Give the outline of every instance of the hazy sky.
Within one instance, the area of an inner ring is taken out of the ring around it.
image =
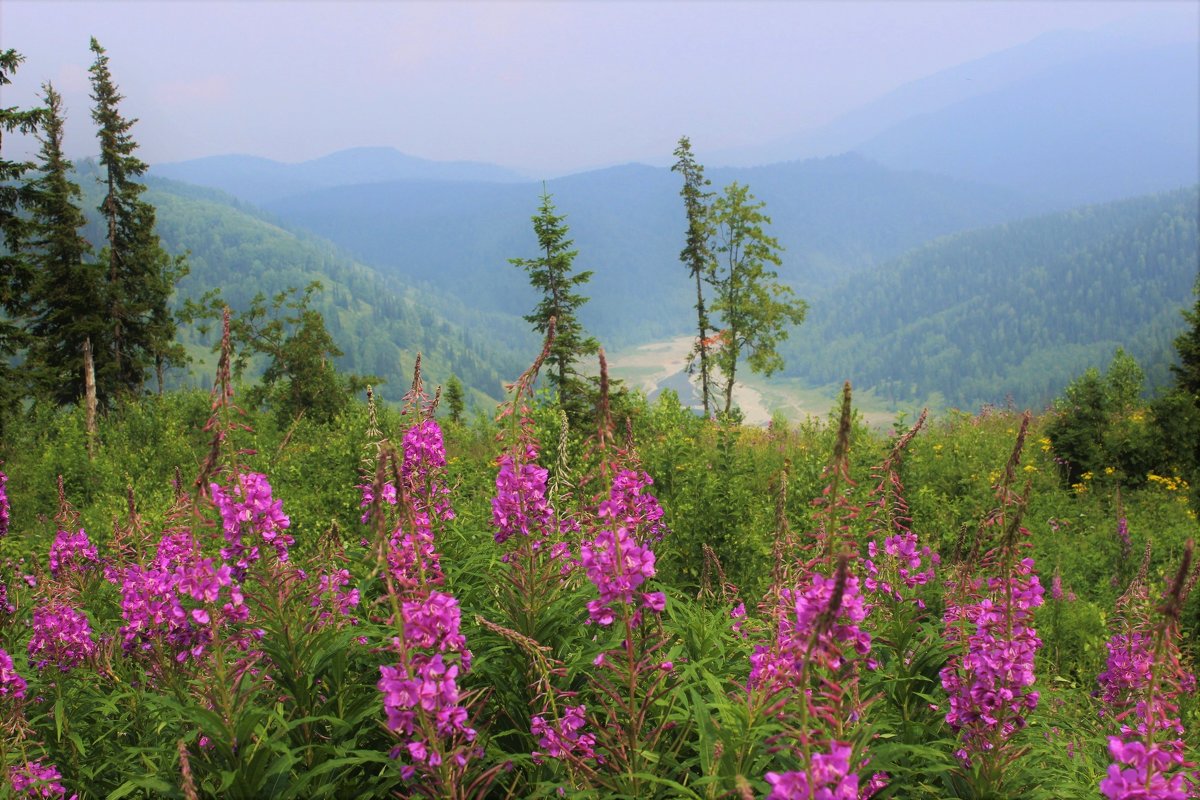
[[[152,163],[237,152],[297,162],[351,146],[386,145],[423,158],[482,160],[545,173],[631,160],[664,159],[681,133],[690,135],[698,152],[758,144],[819,125],[908,81],[1059,29],[1093,30],[1135,17],[1194,36],[1200,27],[1200,2],[1085,2],[1081,0],[982,2],[469,2],[51,2],[47,0],[1,0],[0,48],[15,48],[27,59],[2,99],[4,106],[33,104],[40,82],[51,79],[67,101],[69,155],[94,153],[88,94],[89,35],[107,48],[115,80],[127,98],[122,111],[141,120],[133,131],[144,159]]]

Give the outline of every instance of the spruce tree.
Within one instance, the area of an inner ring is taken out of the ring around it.
[[[136,180],[144,174],[148,166],[134,154],[138,146],[129,133],[137,120],[123,118],[118,106],[123,99],[112,78],[105,49],[92,37],[91,48],[96,58],[90,69],[94,105],[92,115],[98,129],[105,194],[99,209],[105,221],[107,244],[101,258],[107,269],[105,292],[110,321],[109,351],[103,354],[97,351],[97,379],[99,395],[108,403],[116,393],[140,391],[144,386],[146,370],[155,367],[161,392],[163,372],[168,365],[182,363],[182,349],[174,344],[175,322],[167,304],[175,284],[187,271],[182,258],[173,258],[166,253],[155,231],[155,209],[140,197],[147,187]]]
[[[8,160],[3,157],[3,138],[6,133],[33,133],[42,118],[42,109],[23,110],[13,107],[0,107],[0,237],[4,243],[0,253],[0,363],[0,435],[4,432],[7,420],[12,417],[24,394],[24,382],[9,363],[22,349],[27,338],[19,320],[28,313],[28,292],[34,273],[24,251],[28,233],[28,222],[20,212],[29,199],[29,191],[20,181],[25,172],[33,166],[29,162]],[[14,49],[0,51],[0,87],[11,84],[11,77],[24,59]]]
[[[462,422],[465,405],[464,388],[462,384],[456,376],[451,375],[447,382],[445,397],[449,414],[450,421],[457,424]]]
[[[1200,404],[1200,276],[1198,276],[1195,286],[1196,300],[1191,310],[1183,310],[1182,315],[1189,326],[1173,341],[1181,363],[1172,366],[1178,389],[1192,396]]]
[[[702,400],[705,419],[710,415],[710,381],[711,371],[710,358],[709,323],[703,293],[703,279],[711,272],[713,259],[709,244],[712,233],[709,217],[708,204],[713,193],[705,190],[712,183],[704,177],[703,166],[695,162],[688,137],[682,136],[674,153],[678,161],[671,168],[682,175],[684,182],[680,194],[684,201],[688,227],[685,246],[680,254],[680,259],[687,268],[696,285],[698,324],[698,337],[689,360],[689,371],[699,364]]]
[[[551,386],[557,393],[560,404],[574,422],[584,419],[588,411],[588,393],[586,383],[576,369],[576,363],[584,356],[598,353],[599,343],[587,335],[578,319],[578,309],[589,299],[575,290],[590,280],[591,270],[572,274],[573,262],[579,251],[573,249],[564,215],[557,215],[550,196],[543,187],[542,201],[538,214],[531,218],[542,255],[534,259],[511,259],[510,263],[526,271],[532,286],[541,293],[542,298],[532,313],[524,317],[538,333],[545,334],[554,319],[555,337],[546,361],[548,367],[547,376]]]
[[[46,114],[40,133],[39,176],[30,183],[30,219],[29,256],[38,273],[30,294],[30,331],[32,335],[28,363],[39,394],[59,404],[71,404],[84,397],[83,344],[90,339],[94,351],[105,351],[108,326],[103,299],[103,277],[99,265],[90,260],[93,248],[80,232],[87,222],[79,204],[83,195],[72,177],[72,164],[64,157],[62,148],[64,120],[61,97],[49,83],[43,85]]]

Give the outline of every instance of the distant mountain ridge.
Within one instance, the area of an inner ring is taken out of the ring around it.
[[[535,299],[524,277],[508,264],[508,259],[535,256],[537,245],[530,222],[543,185],[432,181],[404,181],[327,188],[270,202],[263,207],[287,224],[313,230],[384,273],[451,289],[467,306],[513,314],[527,314]],[[774,221],[769,230],[785,247],[780,275],[801,295],[884,261],[937,236],[1023,217],[1042,209],[1016,193],[947,178],[887,169],[859,156],[848,156],[748,169],[711,169],[714,190],[735,179],[748,184]],[[690,331],[694,299],[679,258],[686,227],[678,177],[667,168],[627,165],[547,181],[559,214],[565,214],[578,255],[575,268],[595,271],[582,293],[591,298],[580,312],[584,324],[610,346],[620,346]]]
[[[293,164],[247,155],[222,155],[152,166],[149,174],[197,185],[219,189],[248,202],[258,204],[290,195],[333,186],[401,180],[424,180],[506,182],[528,180],[525,175],[498,165],[468,161],[435,161],[411,156],[389,147],[357,147],[335,152],[316,159]]]
[[[1190,186],[1200,180],[1200,51],[1190,43],[1102,55],[1062,63],[990,92],[970,97],[929,113],[913,116],[855,147],[857,151],[894,168],[932,172],[1005,187],[1035,196],[1060,207],[1114,200],[1135,195]]]

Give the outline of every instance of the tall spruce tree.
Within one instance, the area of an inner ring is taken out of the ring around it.
[[[710,412],[710,357],[709,324],[703,292],[704,277],[711,272],[713,258],[709,245],[712,234],[708,204],[713,193],[705,190],[712,183],[704,177],[703,166],[697,163],[692,154],[689,137],[682,136],[674,153],[677,159],[671,170],[681,173],[684,183],[680,193],[684,201],[688,227],[684,247],[679,256],[695,281],[697,298],[695,307],[698,315],[698,336],[689,361],[689,369],[693,369],[698,361],[704,414],[708,418]]]
[[[22,349],[27,338],[19,322],[28,313],[28,292],[34,273],[24,251],[29,228],[27,220],[20,212],[29,200],[29,189],[20,181],[25,172],[34,165],[26,161],[12,161],[3,157],[3,138],[6,133],[31,134],[41,121],[42,109],[23,110],[15,107],[0,107],[0,235],[4,246],[0,250],[0,322],[0,436],[4,433],[6,425],[18,407],[25,393],[25,383],[10,364]],[[0,51],[0,87],[10,85],[14,74],[24,58],[13,49]]]
[[[510,263],[526,271],[532,286],[541,293],[541,299],[531,314],[524,317],[539,333],[546,334],[552,318],[555,322],[555,338],[547,359],[549,382],[558,395],[559,403],[573,421],[583,420],[589,412],[587,383],[576,370],[576,364],[581,358],[598,352],[599,344],[595,339],[587,335],[578,319],[578,309],[589,299],[575,290],[590,280],[591,270],[572,274],[573,262],[579,251],[573,250],[565,215],[557,215],[550,196],[543,187],[542,204],[532,221],[542,255],[534,259],[511,259]]]
[[[27,361],[39,395],[60,404],[72,404],[84,397],[83,344],[89,339],[95,352],[106,352],[110,347],[107,340],[109,328],[104,302],[103,272],[99,264],[91,260],[92,248],[81,232],[87,221],[80,205],[82,198],[80,188],[72,179],[73,164],[64,157],[62,146],[64,121],[62,99],[49,82],[43,85],[46,115],[38,137],[41,143],[37,178],[30,182],[30,217],[29,256],[37,272],[30,294],[30,332],[32,337]]]
[[[111,330],[108,353],[97,353],[97,390],[106,403],[117,393],[139,391],[144,387],[146,370],[155,367],[161,392],[163,372],[168,365],[182,363],[182,350],[174,342],[175,320],[167,304],[176,282],[187,272],[183,259],[167,255],[155,231],[155,208],[140,198],[146,186],[135,180],[144,174],[148,166],[133,154],[138,147],[130,132],[137,119],[124,119],[118,107],[123,98],[112,78],[105,49],[92,37],[90,47],[96,58],[89,70],[92,84],[93,120],[97,125],[105,194],[99,209],[105,221],[107,244],[100,260],[108,267],[105,290]]]
[[[752,372],[770,375],[784,365],[776,346],[787,338],[790,326],[803,322],[808,305],[779,280],[774,268],[781,264],[779,242],[763,230],[772,221],[762,210],[766,203],[756,202],[746,186],[734,182],[725,188],[723,195],[712,204],[711,211],[715,258],[710,278],[715,294],[712,310],[718,315],[724,326],[719,334],[714,356],[725,382],[725,413],[732,411],[734,386],[739,362],[744,358]]]
[[[1194,289],[1197,298],[1191,310],[1183,309],[1182,314],[1189,326],[1175,339],[1174,343],[1180,359],[1180,364],[1172,366],[1178,388],[1191,396],[1200,404],[1200,276],[1198,276]]]

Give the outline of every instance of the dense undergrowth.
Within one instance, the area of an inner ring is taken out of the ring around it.
[[[39,411],[0,450],[10,517],[0,523],[0,762],[14,796],[145,797],[729,797],[1194,797],[1200,711],[1193,677],[1200,617],[1189,543],[1198,529],[1185,477],[1099,469],[1066,483],[1043,420],[1004,410],[920,422],[907,434],[868,431],[846,406],[828,420],[762,430],[698,418],[670,394],[601,414],[597,430],[567,430],[553,403],[531,393],[528,373],[497,421],[435,425],[431,399],[416,382],[400,410],[357,404],[328,427],[301,421],[281,430],[272,415],[238,411],[232,392],[180,392],[118,406],[102,420],[92,459],[80,410]]]

